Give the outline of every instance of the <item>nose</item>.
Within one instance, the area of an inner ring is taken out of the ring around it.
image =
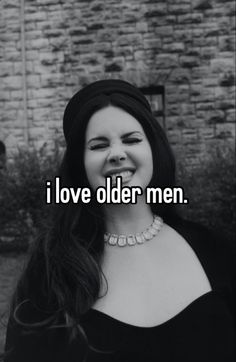
[[[113,146],[111,149],[109,155],[108,153],[107,161],[110,163],[118,163],[123,161],[126,160],[127,156],[125,150],[121,147],[123,146]]]

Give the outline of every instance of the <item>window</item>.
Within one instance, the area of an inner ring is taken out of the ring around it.
[[[4,143],[0,140],[0,171],[4,170],[6,165],[6,148]]]
[[[150,104],[153,112],[154,117],[156,118],[162,127],[166,130],[165,109],[165,90],[164,86],[151,86],[149,87],[143,87],[139,88],[146,97]]]

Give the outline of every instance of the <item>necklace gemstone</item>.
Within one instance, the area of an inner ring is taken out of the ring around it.
[[[124,235],[119,235],[117,243],[119,246],[125,246],[126,244],[126,236]]]
[[[125,235],[111,234],[107,232],[104,235],[104,242],[108,244],[113,246],[117,245],[121,247],[123,247],[127,245],[132,246],[138,244],[142,244],[146,241],[153,239],[161,229],[163,225],[163,221],[161,217],[154,215],[152,224],[146,229],[142,232],[141,233]]]
[[[135,237],[138,244],[140,244],[144,243],[145,239],[143,235],[141,234],[136,234]]]
[[[127,237],[127,241],[130,246],[131,244],[131,246],[136,244],[135,235],[130,235]]]

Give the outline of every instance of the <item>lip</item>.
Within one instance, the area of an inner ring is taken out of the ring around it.
[[[132,172],[133,174],[135,171],[135,169],[130,167],[124,167],[122,168],[118,168],[112,169],[108,171],[104,174],[105,177],[112,176],[114,174],[123,172],[128,171]]]

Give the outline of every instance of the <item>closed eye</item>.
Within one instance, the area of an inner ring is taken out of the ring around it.
[[[108,145],[107,143],[101,143],[93,145],[90,146],[90,150],[97,150],[106,148]]]
[[[130,144],[134,144],[142,142],[142,139],[138,138],[126,138],[128,139],[124,139],[123,142],[123,143]]]

